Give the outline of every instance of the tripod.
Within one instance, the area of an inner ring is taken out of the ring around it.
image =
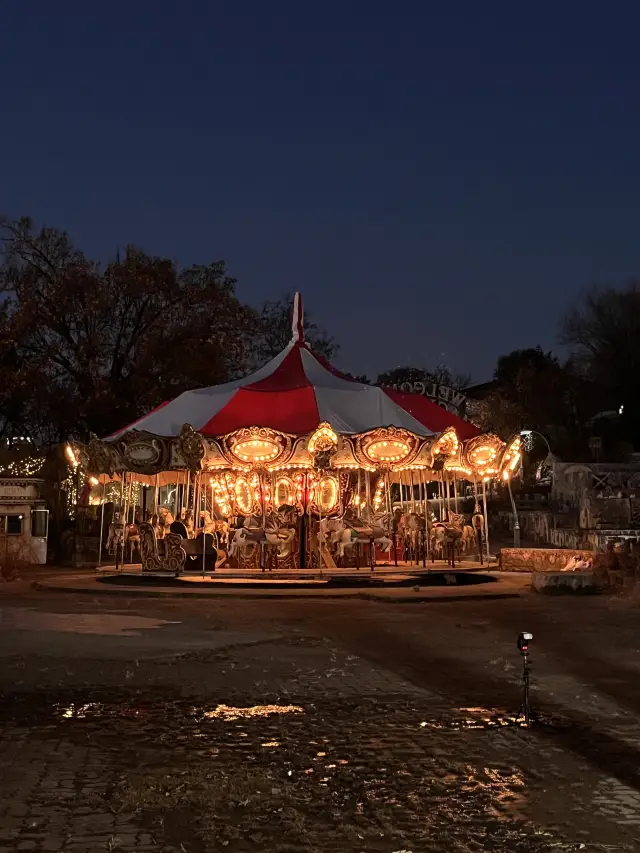
[[[529,655],[528,648],[526,647],[521,650],[523,658],[523,703],[521,711],[524,717],[525,725],[528,729],[531,724],[530,688],[530,672],[531,666],[529,660]]]

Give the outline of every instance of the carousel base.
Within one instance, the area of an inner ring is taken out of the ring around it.
[[[310,585],[325,585],[329,582],[346,584],[357,583],[402,584],[419,583],[465,583],[464,575],[495,569],[498,562],[492,557],[489,562],[484,562],[465,560],[457,562],[453,568],[442,562],[429,562],[424,566],[404,561],[377,565],[373,570],[367,567],[355,568],[323,568],[303,569],[299,568],[262,570],[221,567],[212,572],[188,571],[180,574],[179,580],[191,583],[208,583],[233,584],[246,583],[257,584],[290,583]],[[96,569],[102,576],[115,575],[125,578],[172,578],[167,572],[143,572],[141,564],[126,564],[121,566],[108,565]],[[475,582],[470,577],[467,582]]]

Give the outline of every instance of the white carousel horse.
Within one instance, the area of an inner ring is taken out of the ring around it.
[[[236,530],[229,549],[229,556],[235,556],[239,550],[244,554],[249,547],[265,544],[277,547],[279,559],[289,556],[296,531],[290,526],[286,526],[286,519],[282,513],[270,512],[265,516],[264,527],[259,523],[263,520],[256,516],[246,517],[242,527]]]
[[[456,554],[459,550],[465,524],[464,515],[457,513],[450,512],[447,520],[434,525],[434,531],[441,530],[445,532],[436,534],[438,537],[442,558],[447,560],[448,564],[454,567]]]
[[[106,549],[109,555],[117,554],[118,548],[124,545],[125,537],[125,523],[124,521],[122,507],[115,505],[113,509],[113,516],[108,528],[108,533],[106,545]]]
[[[330,544],[336,548],[339,558],[344,556],[345,548],[351,548],[358,544],[378,544],[385,553],[389,553],[393,542],[383,527],[376,525],[368,526],[360,528],[346,524],[342,518],[324,518],[320,520],[318,536],[321,546],[326,546],[328,536]]]
[[[442,524],[437,523],[432,527],[430,541],[430,546],[433,559],[442,559],[444,554],[445,528]]]

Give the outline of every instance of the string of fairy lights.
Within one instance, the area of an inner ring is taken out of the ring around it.
[[[21,477],[34,477],[41,473],[46,459],[45,454],[38,450],[30,438],[23,436],[18,438],[5,439],[0,445],[0,476]]]

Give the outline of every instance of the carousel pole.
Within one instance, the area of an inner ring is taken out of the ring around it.
[[[202,577],[205,578],[206,568],[206,547],[207,543],[206,536],[206,532],[203,522],[202,539]],[[198,519],[200,518],[200,503],[202,495],[202,472],[199,472],[198,478],[199,490]],[[214,567],[217,557],[217,550],[214,559]],[[205,493],[206,495],[206,488]]]
[[[174,519],[178,520],[179,514],[178,510],[179,502],[179,492],[180,482],[179,484],[181,474],[178,471],[176,474],[176,484],[174,504]]]
[[[159,474],[156,474],[155,479],[154,507],[154,510],[153,514],[157,516],[158,512],[159,494]]]
[[[266,523],[266,508],[264,499],[264,495],[262,479],[260,472],[257,473],[259,498],[262,511],[262,530],[265,531]],[[261,542],[259,546],[260,548],[260,567],[263,572],[265,572],[267,555],[266,550],[266,546]]]
[[[127,505],[125,517],[125,537],[126,537],[130,523],[129,520],[129,513],[131,512],[133,500],[133,489],[134,481],[132,472],[129,476],[129,483],[127,493]],[[125,550],[126,542],[124,537],[123,539],[123,566],[125,561]],[[132,515],[131,523],[134,523],[135,513],[135,508]],[[130,552],[130,563],[132,558],[131,551]]]
[[[423,534],[424,538],[423,545],[423,567],[426,568],[427,566],[429,555],[428,551],[429,547],[429,510],[428,505],[426,484],[424,471],[420,469],[418,474],[419,478],[420,495],[422,502],[422,510],[425,521],[425,526]]]
[[[125,486],[126,472],[121,472],[121,489],[119,515],[119,525],[122,525],[123,534],[122,538],[124,541],[124,520],[123,516],[124,510],[124,502]],[[120,563],[119,559],[120,547],[120,537],[116,541],[115,555],[116,561],[116,571],[118,571]],[[122,546],[122,555],[124,558],[124,543]]]
[[[375,514],[372,506],[371,505],[370,482],[370,472],[366,471],[364,472],[365,478],[365,487],[366,501],[368,512],[371,512],[372,516]]]
[[[474,499],[474,508],[473,513],[474,515],[480,513],[480,500],[478,492],[478,487],[476,474],[474,472],[473,477]],[[483,530],[478,530],[474,523],[474,529],[476,533],[476,538],[478,546],[478,555],[481,566],[483,563],[483,551],[482,540]]]
[[[449,521],[450,509],[449,500],[450,502],[449,483],[448,476],[443,469],[442,475],[443,481],[443,507],[448,522]]]
[[[454,472],[453,479],[454,493],[455,509],[456,515],[459,511],[458,498],[458,483],[457,478]]]
[[[393,506],[391,498],[391,489],[390,472],[386,471],[386,482],[387,500],[392,528],[392,532],[394,553],[394,565],[398,566],[397,545],[396,533],[393,526],[394,525],[393,512]]]
[[[413,472],[410,468],[409,473],[410,484],[411,496],[411,508],[413,513],[416,514],[416,504],[414,490],[414,483]]]
[[[321,542],[320,531],[320,527],[322,519],[321,503],[318,501],[318,537],[317,535],[318,543],[318,555],[320,575],[323,576],[322,557]]]
[[[106,480],[104,480],[103,485],[101,501],[100,508],[100,523],[99,546],[97,569],[101,566],[102,554],[103,537],[104,525],[104,509],[106,489]]]
[[[486,495],[486,484],[483,478],[482,485],[483,508],[484,516],[485,539],[486,545],[486,551],[487,561],[489,561],[490,552],[489,547],[488,522],[487,506]]]
[[[192,502],[193,504],[193,523],[194,537],[197,535],[200,523],[200,506],[201,502],[200,485],[200,472],[195,472],[194,475],[193,498]]]
[[[298,508],[299,516],[299,522],[300,538],[299,553],[300,569],[306,568],[306,557],[307,553],[306,544],[307,534],[309,538],[309,553],[311,561],[311,520],[309,519],[308,531],[305,518],[306,512],[307,502],[305,497],[307,492],[307,475],[305,471],[302,475],[302,513]]]

